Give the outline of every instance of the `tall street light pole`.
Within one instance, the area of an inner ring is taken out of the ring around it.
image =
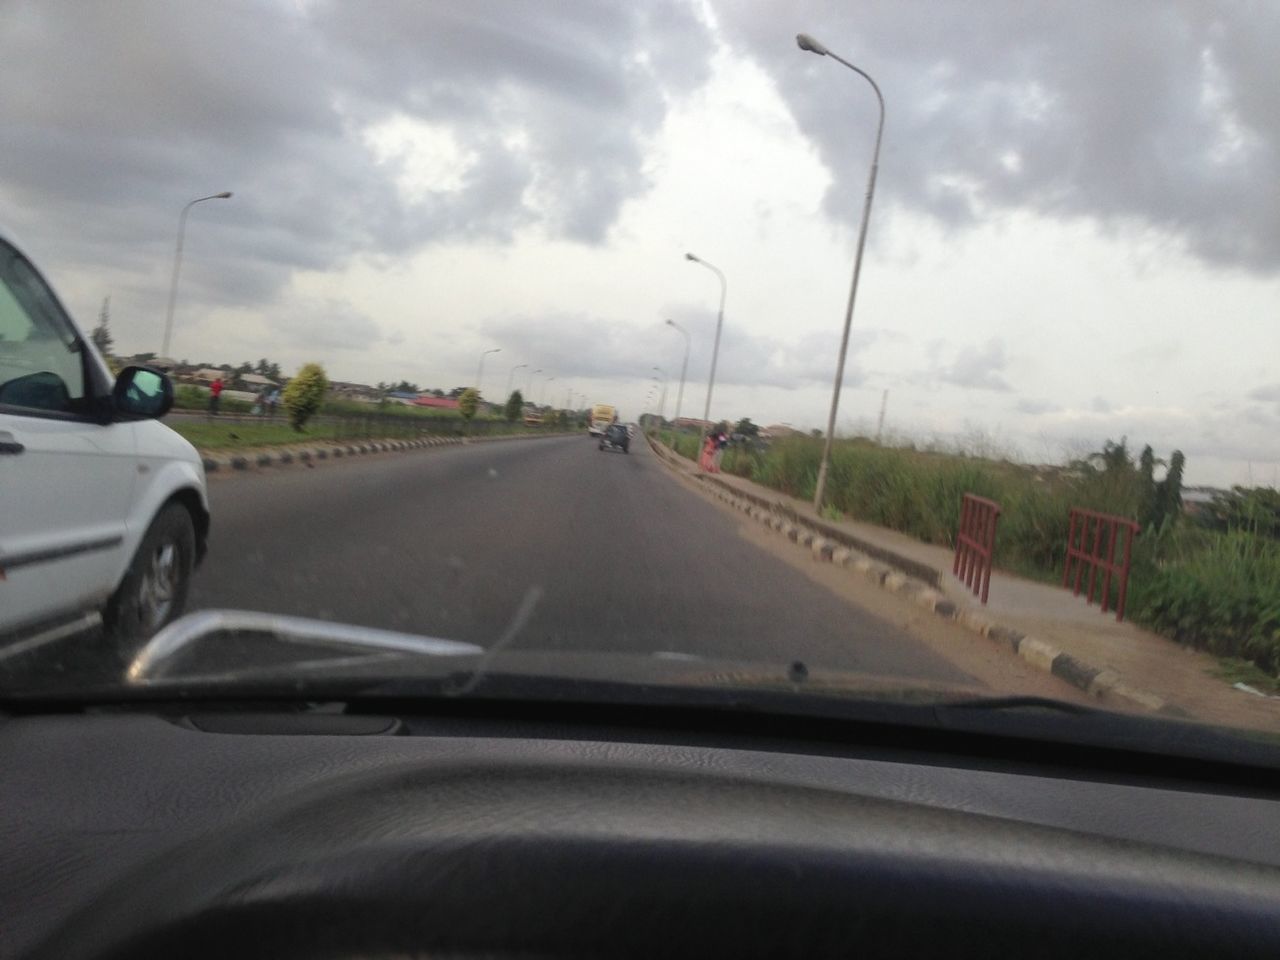
[[[169,359],[169,354],[177,294],[179,276],[182,258],[186,222],[191,207],[200,202],[217,199],[230,199],[233,195],[230,191],[225,191],[220,193],[191,200],[182,209],[179,220],[167,310],[161,357]]]
[[[478,396],[482,396],[482,380],[485,357],[490,354],[501,352],[501,348],[494,348],[483,352],[480,354],[475,388]]]
[[[545,403],[548,387],[548,385],[556,380],[556,376],[551,376],[544,380],[541,392],[541,400]],[[544,403],[540,403],[539,406],[544,405]]]
[[[674,329],[682,335],[685,341],[685,347],[680,376],[680,380],[674,414],[673,425],[677,430],[681,409],[691,343],[690,335],[686,330],[671,319],[666,319],[666,324]]]
[[[721,286],[721,294],[708,383],[704,408],[704,415],[698,448],[700,452],[704,443],[710,423],[710,410],[715,379],[719,347],[724,315],[724,309],[727,291],[727,282],[723,272],[713,265],[691,253],[686,253],[686,259],[704,266],[711,270],[718,276]]]
[[[526,402],[532,403],[532,380],[535,375],[543,372],[541,368],[530,371],[527,378],[526,391]]]
[[[519,364],[512,367],[509,374],[508,387],[506,392],[508,399],[512,392],[514,380],[514,375],[516,370],[527,367],[527,364]]]
[[[667,393],[667,386],[668,380],[666,372],[663,368],[655,365],[652,369],[661,375],[662,379],[662,388],[660,397],[658,415],[660,421],[664,419],[665,407],[665,401]]]
[[[848,299],[823,452],[815,486],[814,505],[818,511],[822,508],[833,443],[837,412],[843,381],[847,350],[870,214],[874,194],[885,114],[884,100],[879,87],[871,76],[861,69],[829,50],[822,44],[806,34],[800,34],[795,38],[801,50],[832,58],[861,76],[870,84],[876,96],[879,108],[879,117],[872,160],[866,190],[849,297]]]

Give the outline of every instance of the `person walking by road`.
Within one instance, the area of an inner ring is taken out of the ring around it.
[[[220,397],[224,387],[223,379],[219,376],[215,378],[210,387],[209,411],[210,415],[214,416],[218,415],[220,402]]]
[[[716,441],[712,461],[712,472],[717,473],[721,472],[720,465],[726,450],[730,442],[730,436],[724,431],[718,431],[716,435]]]
[[[280,399],[280,391],[278,387],[270,388],[266,398],[266,407],[268,416],[271,420],[275,418],[277,409]]]
[[[706,438],[701,453],[699,463],[702,470],[706,472],[715,472],[715,466],[714,459],[717,447],[717,433],[709,433]]]

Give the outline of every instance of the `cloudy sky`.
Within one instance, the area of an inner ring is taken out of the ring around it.
[[[838,428],[872,431],[886,390],[889,433],[1001,449],[1035,462],[1098,448],[1108,436],[1186,452],[1192,482],[1276,484],[1280,468],[1280,93],[1273,67],[1280,7],[1272,3],[1144,2],[699,2],[537,3],[437,0],[80,3],[73,0],[0,0],[0,215],[87,327],[108,295],[118,348],[159,350],[178,213],[187,200],[230,189],[234,198],[200,203],[190,217],[172,354],[195,361],[320,360],[339,380],[408,380],[444,388],[471,383],[485,349],[487,394],[532,382],[534,398],[564,403],[567,390],[639,414],[656,365],[671,376],[665,411],[672,413],[684,340],[662,321],[673,317],[693,338],[683,413],[702,413],[719,290],[716,274],[683,258],[691,250],[725,272],[729,295],[712,414],[813,427],[825,422],[877,114],[871,86],[835,61],[798,51],[793,35],[804,30],[876,77],[888,105],[883,150]]]

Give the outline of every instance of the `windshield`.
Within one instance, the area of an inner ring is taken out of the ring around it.
[[[820,3],[667,0],[647,3],[331,2],[49,4],[9,3],[0,40],[0,222],[0,514],[0,695],[128,698],[151,686],[217,698],[249,686],[295,697],[452,675],[586,677],[649,689],[783,690],[821,702],[1043,702],[1214,727],[1280,732],[1280,192],[1280,128],[1270,47],[1280,15],[1271,5]],[[138,365],[163,373],[174,404],[157,420],[128,405]],[[96,353],[122,381],[116,399],[96,377]]]

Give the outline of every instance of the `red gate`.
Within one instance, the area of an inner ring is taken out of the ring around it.
[[[962,499],[962,506],[953,567],[953,571],[975,595],[980,595],[981,604],[987,603],[997,523],[1002,508],[994,501],[965,492]]]
[[[1070,510],[1070,522],[1063,579],[1064,588],[1072,584],[1073,560],[1075,573],[1073,588],[1076,597],[1081,593],[1083,575],[1088,567],[1088,587],[1087,602],[1091,604],[1094,598],[1099,570],[1103,573],[1101,588],[1101,611],[1108,612],[1113,574],[1119,578],[1116,612],[1117,622],[1123,619],[1131,561],[1133,539],[1138,535],[1139,527],[1134,520],[1080,508]],[[1123,536],[1123,560],[1117,563],[1115,557],[1118,536]]]

